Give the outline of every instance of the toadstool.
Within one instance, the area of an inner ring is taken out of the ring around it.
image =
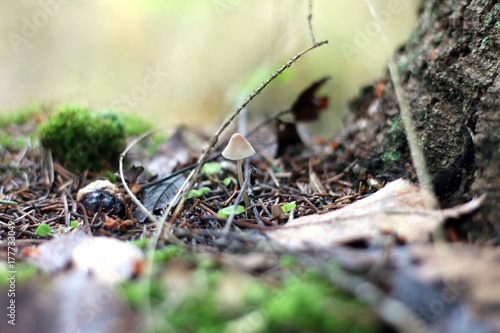
[[[242,165],[242,159],[253,156],[255,153],[254,149],[244,136],[239,133],[234,133],[230,139],[226,147],[222,152],[222,156],[230,160],[236,160],[237,164],[238,173],[238,177],[241,189],[243,189],[244,180],[243,176]],[[250,206],[248,197],[245,191],[244,195],[244,199],[246,207]]]

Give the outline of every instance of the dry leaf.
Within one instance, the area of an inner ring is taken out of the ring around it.
[[[161,210],[165,209],[176,195],[178,190],[183,184],[185,180],[184,176],[182,174],[174,177],[166,179],[157,184],[147,187],[147,185],[142,187],[146,187],[142,193],[143,201],[145,208],[154,215],[157,214],[161,214]],[[147,214],[137,207],[133,214],[134,218],[140,223],[146,222]],[[174,203],[177,204],[178,200]]]
[[[422,242],[428,240],[430,234],[446,217],[473,211],[479,207],[481,200],[476,200],[454,209],[426,213],[423,200],[424,191],[417,186],[405,180],[400,179],[388,184],[382,189],[366,198],[355,202],[346,207],[326,214],[305,216],[292,221],[279,230],[267,232],[268,236],[278,243],[291,249],[315,248],[320,249],[358,240],[367,240],[383,234],[393,234],[406,242]]]

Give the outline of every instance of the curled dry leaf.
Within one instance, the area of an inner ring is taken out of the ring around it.
[[[313,83],[306,89],[302,92],[294,103],[292,107],[292,111],[297,121],[305,121],[316,120],[319,116],[319,112],[324,109],[328,106],[328,97],[316,97],[315,94],[323,84],[329,80],[329,77],[325,77]]]
[[[459,213],[463,214],[473,212],[480,204],[480,200],[476,200],[454,209],[431,212],[425,211],[423,198],[425,191],[405,180],[400,179],[390,183],[377,192],[344,208],[325,214],[307,216],[293,220],[277,231],[270,231],[266,234],[276,242],[291,249],[316,248],[314,249],[328,248],[337,245],[360,240],[368,240],[384,234],[392,234],[407,242],[423,242],[429,240],[430,233],[448,217]]]

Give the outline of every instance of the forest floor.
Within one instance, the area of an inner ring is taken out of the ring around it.
[[[480,198],[455,209],[428,212],[423,205],[424,191],[411,183],[417,179],[408,155],[372,154],[377,135],[395,135],[398,124],[387,124],[378,104],[379,92],[374,91],[372,97],[358,105],[358,112],[350,116],[343,131],[330,140],[317,139],[305,147],[296,136],[297,130],[275,120],[247,138],[257,153],[246,160],[249,206],[242,199],[231,226],[227,224],[241,189],[236,164],[218,155],[205,165],[195,187],[186,200],[170,212],[161,230],[134,202],[125,190],[116,165],[108,165],[107,171],[77,173],[51,157],[35,135],[38,126],[48,115],[44,112],[35,112],[24,118],[3,122],[0,175],[0,256],[2,260],[2,307],[9,310],[0,323],[1,332],[55,332],[78,329],[83,332],[390,332],[492,332],[500,330],[499,310],[500,251],[486,242],[471,245],[460,226],[461,216],[471,216],[480,204]],[[151,214],[159,218],[196,162],[207,138],[194,129],[180,128],[166,137],[150,137],[134,145],[125,157],[124,180]],[[116,206],[109,211],[102,205],[94,213],[77,201],[77,193],[91,182],[104,179],[117,185],[127,207],[123,213],[116,215]],[[138,135],[129,135],[126,142],[131,143]],[[159,177],[173,172],[175,177]]]

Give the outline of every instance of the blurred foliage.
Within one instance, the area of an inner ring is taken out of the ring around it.
[[[34,118],[35,115],[42,112],[42,108],[40,104],[32,104],[24,107],[14,112],[8,113],[0,116],[0,128],[4,128],[9,125],[21,125]]]
[[[132,114],[127,112],[128,113],[120,113],[119,116],[120,119],[123,124],[124,132],[126,136],[132,135],[134,136],[138,136],[152,129],[152,125],[151,121],[146,120],[142,117],[136,114]]]
[[[90,0],[83,2],[64,2],[48,16],[43,4],[34,4],[29,1],[11,1],[5,4],[0,29],[7,36],[17,34],[22,42],[17,44],[7,37],[0,41],[0,86],[4,87],[0,100],[0,111],[12,110],[31,101],[87,105],[94,109],[112,108],[119,111],[138,112],[156,126],[173,126],[183,123],[192,126],[216,126],[232,110],[278,68],[298,52],[311,44],[306,22],[307,3],[302,0],[264,1],[147,0],[143,1],[117,0],[102,1]],[[387,56],[378,34],[371,31],[373,23],[364,1],[331,0],[313,2],[313,25],[317,40],[329,39],[328,44],[310,53],[288,69],[249,105],[249,121],[259,121],[263,116],[288,108],[300,90],[319,78],[329,74],[333,79],[321,92],[331,97],[330,111],[322,114],[317,126],[329,133],[340,123],[347,101],[355,95],[361,85],[370,83],[384,73]],[[393,50],[403,42],[416,21],[419,1],[388,0],[372,0],[378,13],[385,12],[383,26]],[[46,24],[33,24],[34,20],[44,15],[48,17]],[[32,31],[27,38],[22,32]],[[34,26],[31,30],[26,28],[29,23]],[[399,7],[390,14],[391,7]],[[344,52],[348,43],[349,52]]]
[[[166,260],[157,261],[153,270],[154,274],[151,281],[142,280],[126,282],[123,286],[123,294],[136,309],[149,311],[147,304],[151,304],[153,317],[154,327],[144,327],[142,331],[153,332],[171,331],[180,332],[349,332],[380,332],[384,331],[377,317],[364,305],[354,300],[332,286],[330,282],[312,270],[304,270],[294,264],[294,260],[287,260],[281,283],[271,285],[258,278],[222,266],[210,259],[202,259],[196,255],[177,248],[173,251],[168,247],[164,250],[169,254]],[[169,280],[182,287],[169,287]]]

